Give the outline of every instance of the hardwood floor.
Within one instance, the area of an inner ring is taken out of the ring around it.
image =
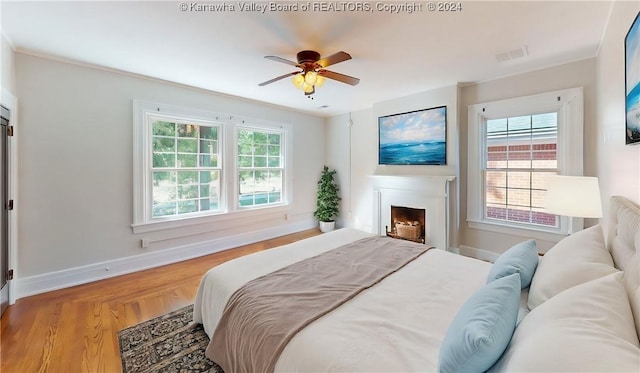
[[[208,269],[236,257],[282,245],[319,234],[319,230],[313,229],[178,263],[21,299],[8,309],[2,317],[0,333],[0,372],[122,372],[117,336],[119,330],[193,303],[197,288],[202,276]]]

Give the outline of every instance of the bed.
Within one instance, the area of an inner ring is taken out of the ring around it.
[[[289,372],[374,372],[487,371],[640,371],[640,292],[639,288],[640,208],[622,197],[612,197],[609,214],[603,223],[567,237],[538,260],[535,241],[528,240],[508,250],[494,264],[435,249],[422,252],[372,285],[359,290],[353,296],[294,332],[264,371]],[[221,340],[219,330],[234,329],[221,323],[234,308],[230,305],[242,288],[273,273],[339,250],[352,242],[367,242],[374,237],[370,233],[345,228],[280,247],[238,258],[213,268],[203,276],[194,304],[194,321],[202,324],[212,342]],[[247,328],[235,342],[214,352],[207,348],[207,354],[229,373],[264,370],[240,364],[253,359],[251,347],[259,333]],[[258,318],[260,313],[249,310],[249,318]]]

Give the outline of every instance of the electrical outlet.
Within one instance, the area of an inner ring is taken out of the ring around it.
[[[144,238],[140,240],[140,244],[141,248],[148,248],[149,244],[150,244],[149,240],[145,238]]]

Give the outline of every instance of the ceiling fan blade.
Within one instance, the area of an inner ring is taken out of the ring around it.
[[[341,51],[332,55],[322,58],[316,62],[318,64],[324,68],[334,64],[348,60],[352,58],[349,54],[343,51]]]
[[[297,72],[293,72],[286,74],[282,75],[272,79],[259,84],[259,86],[264,86],[272,83],[285,78],[301,73],[296,71]]]
[[[359,83],[360,79],[346,75],[327,70],[319,70],[318,74],[327,78],[339,81],[348,84],[355,86]]]
[[[265,58],[271,60],[287,64],[298,67],[298,63],[291,61],[285,59],[277,56],[265,56]]]

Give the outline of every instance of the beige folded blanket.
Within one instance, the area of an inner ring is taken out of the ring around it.
[[[295,334],[309,324],[351,299],[364,290],[373,286],[412,261],[429,249],[426,245],[383,237],[369,237],[293,264],[249,282],[235,292],[229,300],[220,321],[206,350],[206,356],[216,362],[228,373],[251,373],[272,372],[282,351]]]

